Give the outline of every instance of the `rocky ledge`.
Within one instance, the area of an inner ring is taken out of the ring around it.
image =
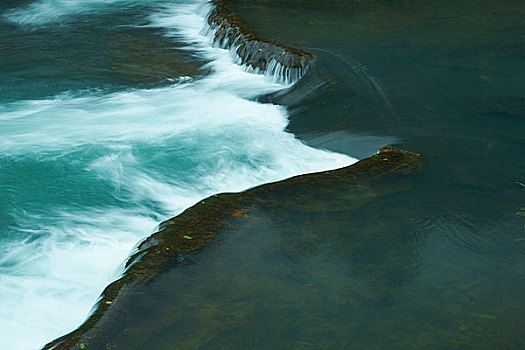
[[[306,50],[301,50],[269,40],[260,38],[251,28],[240,20],[231,8],[233,0],[211,0],[213,8],[208,17],[208,22],[214,34],[214,40],[220,47],[231,50],[236,56],[238,63],[247,67],[252,71],[266,74],[286,83],[294,83],[302,77],[306,72],[314,57],[312,53]]]
[[[245,215],[243,208],[264,205],[273,201],[273,196],[292,193],[290,200],[298,202],[295,194],[304,193],[307,188],[327,188],[331,191],[337,191],[342,187],[359,189],[378,182],[386,177],[396,176],[407,174],[420,166],[417,154],[398,150],[387,146],[381,148],[379,153],[347,167],[334,170],[297,176],[278,182],[262,185],[240,193],[224,193],[212,196],[201,201],[177,216],[160,224],[158,232],[153,234],[139,245],[137,252],[130,257],[127,263],[127,270],[121,278],[107,286],[92,314],[78,329],[47,344],[44,349],[94,349],[103,349],[106,343],[114,338],[114,333],[119,324],[118,320],[131,308],[136,307],[133,290],[148,283],[171,269],[187,265],[189,256],[209,243],[224,229],[230,227],[231,222]],[[301,201],[314,202],[314,198],[301,198]],[[363,200],[357,196],[351,199],[358,203]]]

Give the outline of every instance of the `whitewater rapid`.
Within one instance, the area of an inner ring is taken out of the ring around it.
[[[160,221],[176,215],[199,200],[212,194],[228,191],[241,191],[251,187],[300,174],[348,166],[357,160],[351,157],[309,147],[284,130],[288,122],[286,109],[280,106],[255,102],[255,97],[286,88],[270,77],[249,73],[235,63],[230,52],[212,45],[205,18],[210,5],[197,0],[172,3],[161,2],[158,12],[150,15],[148,27],[162,28],[167,36],[178,42],[186,43],[186,49],[210,62],[204,67],[212,73],[202,78],[174,77],[178,83],[158,89],[136,89],[107,94],[96,92],[67,92],[49,99],[11,102],[0,106],[0,163],[6,172],[2,191],[12,202],[4,209],[11,221],[3,228],[0,254],[0,349],[34,349],[80,326],[106,285],[119,276],[126,258],[139,241],[153,232]],[[85,11],[97,12],[115,4],[111,1],[42,0],[4,14],[3,19],[19,25],[43,25]]]

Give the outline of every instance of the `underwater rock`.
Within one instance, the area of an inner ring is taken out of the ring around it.
[[[282,181],[266,184],[238,193],[224,193],[211,196],[189,208],[179,215],[160,224],[159,230],[141,243],[136,252],[128,260],[124,275],[105,289],[92,314],[78,329],[47,344],[43,349],[77,349],[83,344],[93,349],[103,349],[108,339],[113,339],[113,333],[118,324],[115,320],[127,318],[127,310],[136,307],[136,290],[173,268],[182,267],[188,264],[187,257],[212,241],[222,229],[229,227],[230,223],[246,216],[246,207],[271,206],[276,200],[282,203],[283,195],[291,202],[314,202],[317,198],[316,192],[308,194],[314,185],[320,190],[334,192],[334,196],[341,188],[346,187],[348,193],[355,193],[352,199],[358,205],[371,200],[371,196],[363,196],[362,189],[387,176],[408,174],[420,167],[419,155],[385,146],[381,148],[379,153],[349,166],[333,170],[296,176]],[[348,188],[357,190],[348,192]]]

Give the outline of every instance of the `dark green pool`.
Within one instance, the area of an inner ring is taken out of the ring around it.
[[[525,304],[520,296],[525,282],[525,220],[522,208],[525,202],[525,107],[525,3],[516,1],[271,1],[237,1],[235,9],[259,34],[310,49],[319,57],[313,74],[298,87],[298,92],[281,97],[281,101],[291,107],[292,115],[289,129],[314,145],[343,152],[361,144],[364,153],[380,137],[394,137],[396,146],[421,153],[425,168],[413,181],[409,196],[392,200],[389,204],[375,203],[359,218],[336,220],[341,226],[325,243],[345,252],[348,260],[327,259],[329,269],[310,267],[320,275],[326,274],[326,287],[333,292],[307,304],[319,307],[319,329],[309,331],[317,347],[325,348],[454,348],[520,349],[525,347],[524,323]],[[296,237],[312,230],[325,233],[333,219],[323,218],[321,226],[302,225]],[[367,233],[367,224],[383,226],[379,238]],[[345,306],[337,307],[334,289],[347,299],[338,300]],[[355,230],[340,243],[336,237]],[[323,87],[304,97],[314,85]],[[276,319],[286,314],[273,311]],[[304,217],[294,222],[312,222]],[[313,282],[311,295],[318,293]],[[348,306],[355,293],[360,296]],[[289,289],[301,289],[299,284]]]

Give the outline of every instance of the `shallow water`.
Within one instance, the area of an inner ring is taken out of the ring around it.
[[[207,349],[251,348],[298,349],[308,347],[326,349],[350,348],[393,349],[523,348],[521,290],[511,285],[522,285],[523,251],[513,244],[512,225],[503,224],[496,243],[489,220],[478,223],[477,246],[471,246],[471,224],[452,213],[442,213],[442,217],[429,217],[418,196],[424,173],[378,181],[370,186],[304,186],[286,192],[266,194],[260,190],[255,204],[245,206],[246,216],[231,218],[232,223],[221,231],[213,243],[196,254],[186,257],[187,263],[180,265],[146,284],[124,288],[115,302],[115,309],[101,322],[104,326],[80,340],[88,345],[132,349],[202,348]],[[509,255],[502,257],[494,252],[506,250]]]
[[[376,329],[358,332],[371,334],[362,347],[418,348],[418,342],[427,340],[423,347],[523,348],[525,340],[520,328],[525,314],[525,305],[519,295],[524,282],[525,252],[522,239],[525,234],[525,222],[521,213],[525,197],[522,180],[525,176],[525,92],[525,44],[521,38],[525,33],[525,4],[521,2],[462,1],[370,2],[341,1],[328,4],[315,2],[271,1],[255,2],[239,1],[236,10],[258,33],[310,49],[318,55],[318,63],[312,73],[297,85],[297,91],[271,99],[290,106],[291,120],[288,129],[318,147],[344,151],[356,143],[355,136],[372,137],[388,135],[395,138],[393,145],[421,153],[425,168],[413,183],[412,198],[394,203],[388,210],[396,212],[406,225],[407,236],[401,236],[394,243],[406,242],[405,250],[413,250],[412,259],[396,260],[395,271],[410,270],[414,277],[407,281],[401,276],[395,278],[413,293],[398,292],[388,308],[393,313],[386,315],[379,308],[373,312],[363,309],[353,315],[366,327]],[[378,257],[369,264],[379,271],[390,269],[392,264]],[[454,329],[465,332],[460,341],[449,333]],[[304,98],[305,93],[315,86],[322,86]],[[415,322],[420,322],[420,330],[409,329]],[[389,347],[385,341],[386,333],[393,338]],[[441,334],[431,341],[430,333]],[[383,318],[395,320],[387,325]],[[418,233],[411,238],[410,231]]]

